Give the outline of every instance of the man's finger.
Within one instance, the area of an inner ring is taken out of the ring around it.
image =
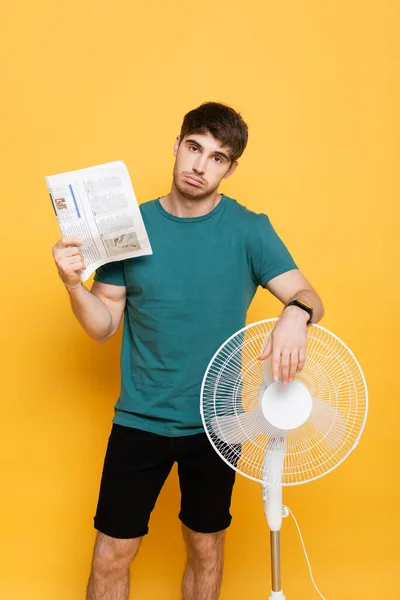
[[[282,351],[281,368],[282,373],[281,380],[283,384],[284,384],[288,383],[289,379],[290,354],[288,350]]]
[[[296,374],[298,365],[299,352],[296,350],[291,353],[290,361],[289,380],[289,382],[293,380]]]
[[[268,340],[268,342],[264,351],[258,358],[260,360],[264,360],[268,358],[271,355],[272,351],[272,336],[270,336]]]
[[[275,350],[273,351],[272,360],[272,374],[274,382],[279,380],[279,376],[281,359],[281,355],[280,350]]]
[[[68,257],[67,264],[74,264],[78,262],[82,262],[84,260],[80,252],[79,254],[78,254]]]
[[[66,257],[70,257],[78,255],[82,256],[82,254],[78,247],[74,246],[75,247],[69,247],[65,249],[64,248],[63,255]]]
[[[299,351],[299,360],[297,368],[297,372],[299,373],[303,368],[305,363],[306,355],[306,350],[302,348]]]
[[[80,239],[76,237],[71,236],[69,237],[64,237],[60,239],[57,243],[55,247],[62,249],[66,248],[69,246],[79,246],[83,245],[83,243]]]

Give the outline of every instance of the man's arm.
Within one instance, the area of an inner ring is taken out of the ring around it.
[[[99,343],[104,342],[116,332],[120,324],[126,303],[126,286],[112,285],[95,281],[90,291],[80,283],[80,271],[85,268],[84,260],[80,248],[82,241],[73,237],[59,239],[53,250],[53,254],[60,278],[66,287],[69,294],[73,312],[78,321],[90,337]]]
[[[324,310],[322,302],[320,298],[304,275],[298,269],[294,269],[280,275],[267,282],[264,287],[268,290],[286,306],[291,300],[301,300],[313,307],[313,317],[312,322],[316,323],[320,321],[324,314]],[[291,306],[283,310],[285,313],[290,311],[294,313],[302,312],[306,316],[306,312],[295,306]]]
[[[272,355],[272,374],[275,381],[279,379],[285,384],[293,380],[296,374],[302,370],[306,357],[307,329],[308,313],[296,306],[290,306],[284,309],[276,324],[265,349],[259,359],[264,360]],[[324,316],[324,309],[321,299],[301,272],[297,269],[293,269],[274,278],[263,286],[268,290],[285,305],[293,299],[301,300],[313,307],[313,323],[318,322]]]
[[[126,287],[122,286],[106,284],[95,280],[90,291],[82,285],[76,289],[68,289],[72,309],[75,316],[86,332],[93,340],[99,343],[104,342],[116,333],[121,322],[126,302]]]

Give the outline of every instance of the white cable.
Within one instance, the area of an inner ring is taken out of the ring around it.
[[[289,507],[285,506],[283,508],[288,510],[292,517],[296,525],[300,538],[304,552],[307,562],[308,565],[311,578],[313,584],[318,593],[323,600],[327,600],[325,598],[319,590],[314,580],[312,572],[311,567],[306,550],[305,546],[299,526],[295,517],[293,513]]]

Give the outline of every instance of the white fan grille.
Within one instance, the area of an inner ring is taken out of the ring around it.
[[[288,431],[279,430],[269,424],[262,414],[260,399],[265,389],[273,383],[270,358],[262,362],[257,359],[274,327],[277,319],[270,319],[249,325],[233,335],[218,350],[210,362],[203,379],[201,394],[201,413],[206,432],[215,449],[228,464],[244,475],[256,481],[263,481],[263,463],[266,451],[285,454],[281,476],[283,486],[305,483],[324,475],[339,465],[348,455],[357,443],[364,427],[367,413],[367,389],[365,379],[357,360],[347,346],[329,331],[318,325],[311,326],[308,330],[307,355],[305,366],[295,378],[306,386],[312,397],[312,410],[309,419],[298,428]],[[267,475],[264,468],[264,482]]]

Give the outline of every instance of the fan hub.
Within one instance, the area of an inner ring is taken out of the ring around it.
[[[284,430],[291,430],[301,426],[307,421],[311,413],[312,407],[312,397],[306,386],[298,380],[294,380],[288,384],[284,385],[279,381],[273,383],[266,388],[261,399],[261,406],[264,417],[270,424],[276,428]]]

